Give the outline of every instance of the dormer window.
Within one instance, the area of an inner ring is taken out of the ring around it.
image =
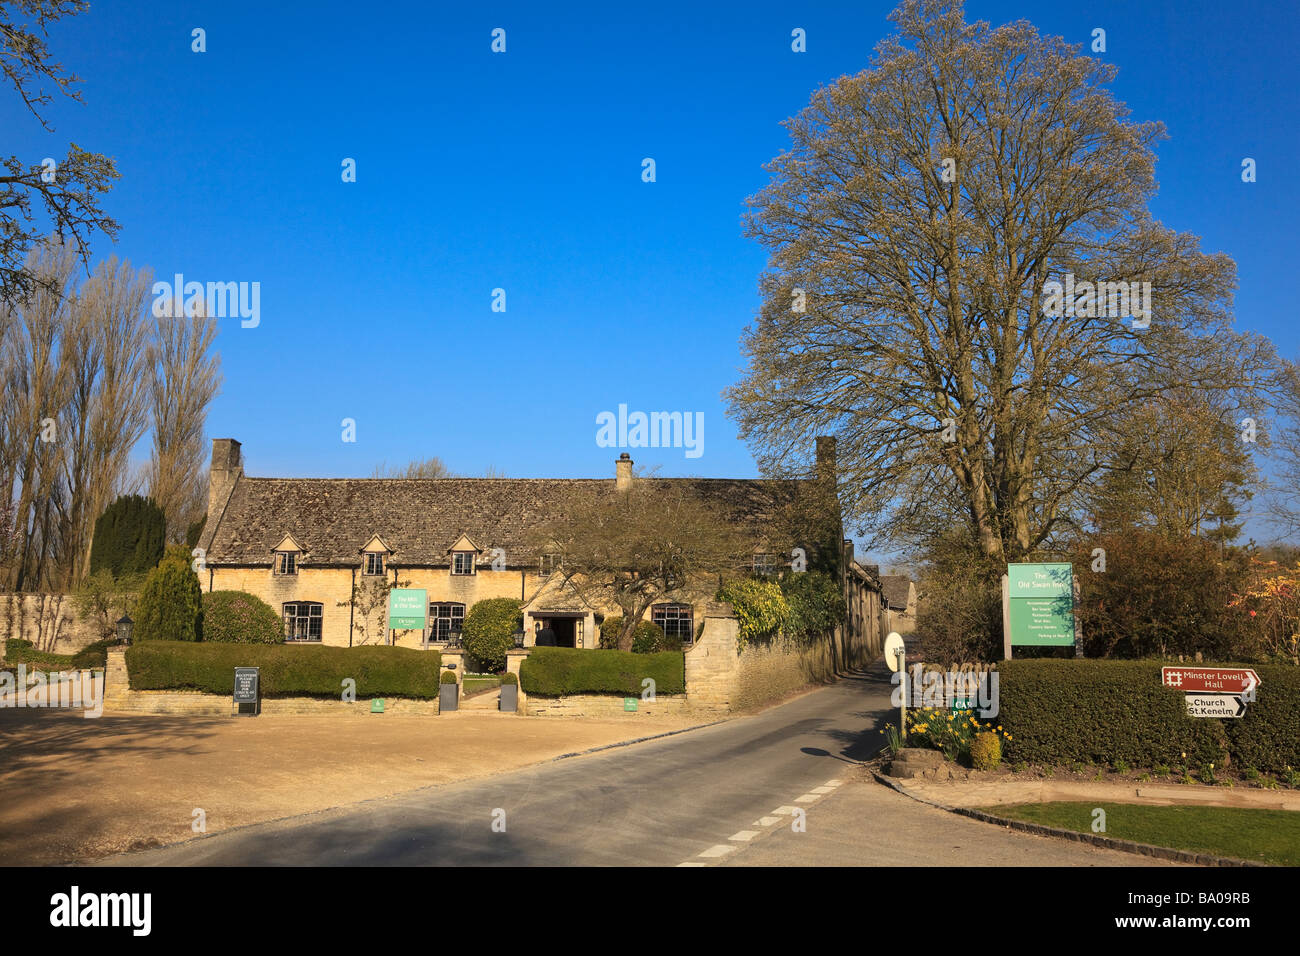
[[[369,576],[382,576],[384,573],[384,560],[385,556],[383,552],[372,552],[364,552],[364,575]]]
[[[471,575],[475,574],[475,561],[476,553],[472,551],[456,551],[452,553],[452,569],[451,573],[454,575]]]
[[[304,549],[292,534],[287,534],[273,550],[272,570],[274,575],[296,575],[301,555]]]

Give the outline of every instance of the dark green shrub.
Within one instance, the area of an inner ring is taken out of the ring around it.
[[[1223,720],[1234,765],[1254,767],[1267,772],[1282,773],[1287,766],[1300,767],[1300,668],[1291,665],[1274,664],[1270,665],[1251,665],[1260,678],[1255,702],[1248,704],[1246,714],[1240,718]]]
[[[518,675],[508,672],[502,675],[501,682],[502,685],[507,685],[518,686]]]
[[[90,560],[90,573],[107,568],[116,578],[126,574],[147,572],[153,569],[163,557],[166,537],[166,521],[164,511],[151,499],[132,495],[120,497],[108,506],[95,523]]]
[[[440,684],[457,684],[458,680],[456,675],[453,671],[447,670],[441,673],[439,680]]]
[[[809,571],[800,573],[789,573],[780,582],[780,587],[789,608],[789,616],[785,631],[789,636],[799,638],[811,638],[828,634],[846,618],[846,607],[841,587],[831,575],[821,571]]]
[[[256,596],[240,591],[214,591],[202,595],[202,638],[204,642],[255,644],[279,644],[284,642],[284,627],[280,617],[273,608]]]
[[[144,642],[155,640],[178,641],[198,641],[202,632],[202,593],[200,583],[191,566],[189,554],[182,545],[169,549],[163,560],[147,577],[136,609],[134,639]]]
[[[514,633],[521,625],[520,600],[507,598],[493,598],[477,602],[470,608],[465,617],[462,630],[465,650],[484,668],[492,673],[505,668],[506,653],[514,647]]]
[[[85,670],[103,668],[106,664],[107,649],[116,644],[116,638],[93,643],[73,654],[58,654],[38,651],[34,649],[32,642],[19,639],[8,639],[6,643],[5,660],[7,664],[16,665],[20,663],[28,664],[29,668],[52,672],[68,670]]]
[[[173,642],[152,641],[128,647],[125,658],[132,690],[190,690],[223,695],[232,694],[235,667],[258,667],[262,697],[305,696],[340,699],[347,679],[355,680],[357,698],[390,697],[429,699],[437,696],[441,655],[437,652],[385,646],[346,647]]]
[[[535,648],[521,666],[520,683],[526,693],[553,696],[590,693],[606,693],[624,696],[639,696],[643,691],[642,681],[647,678],[653,679],[656,694],[679,694],[685,691],[684,653],[678,652],[639,654],[614,650],[598,651],[585,649]]]
[[[983,732],[975,734],[971,741],[970,748],[970,756],[972,768],[978,770],[994,770],[1001,762],[1002,756],[1001,737],[995,732]]]
[[[637,624],[634,634],[632,652],[641,654],[656,653],[662,650],[669,650],[664,646],[665,635],[662,628],[652,622],[642,621]],[[677,649],[680,650],[680,642]]]
[[[600,649],[617,649],[619,637],[622,629],[623,621],[623,616],[605,618],[599,626],[600,631],[598,645]]]
[[[1064,765],[1079,761],[1090,764],[1108,765],[1121,760],[1133,767],[1151,768],[1157,764],[1194,765],[1211,762],[1221,765],[1229,742],[1220,720],[1188,717],[1183,693],[1161,685],[1159,662],[1141,661],[1039,659],[1001,662],[998,666],[1000,709],[997,719],[1009,735],[1008,758],[1042,764]]]

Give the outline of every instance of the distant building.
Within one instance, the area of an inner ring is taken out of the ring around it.
[[[915,584],[906,575],[882,575],[880,579],[886,632],[895,631],[902,635],[914,632],[916,627],[917,595]]]

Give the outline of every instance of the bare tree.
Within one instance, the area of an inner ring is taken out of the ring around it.
[[[148,354],[152,372],[149,387],[150,420],[153,436],[153,452],[148,471],[150,495],[166,513],[169,541],[184,541],[187,528],[206,508],[206,493],[202,479],[204,429],[208,407],[218,393],[222,381],[219,356],[210,353],[216,333],[216,320],[206,315],[201,304],[195,301],[187,317],[178,300],[171,309],[155,309],[155,336]]]
[[[594,607],[617,605],[623,612],[623,626],[617,643],[620,650],[631,650],[636,625],[654,602],[670,599],[691,601],[711,597],[721,581],[752,567],[755,539],[715,507],[692,494],[690,480],[638,479],[627,490],[593,494],[590,490],[575,492],[564,508],[565,517],[540,528],[534,543],[539,550],[559,555],[562,580]]]
[[[439,457],[434,456],[426,459],[409,461],[405,466],[389,466],[385,461],[376,466],[371,475],[372,478],[408,479],[421,478],[425,479],[459,477],[450,471],[445,464]]]
[[[16,155],[0,161],[0,300],[15,302],[28,296],[42,276],[23,265],[27,253],[51,229],[62,239],[68,239],[85,266],[88,262],[88,237],[96,229],[113,238],[119,229],[115,221],[103,213],[98,204],[118,176],[112,159],[69,144],[66,157],[55,165],[26,165]],[[42,111],[53,99],[41,84],[50,82],[57,91],[79,102],[78,78],[54,61],[46,43],[49,26],[64,17],[84,12],[90,5],[84,0],[0,0],[0,73],[46,130],[51,129]],[[43,209],[49,225],[37,221],[34,205]]]
[[[147,271],[136,273],[127,262],[120,263],[113,257],[99,265],[72,305],[70,329],[63,345],[70,371],[67,444],[64,459],[64,479],[68,492],[67,510],[62,515],[67,586],[78,584],[88,571],[94,524],[126,476],[129,454],[146,428],[146,354],[148,327],[144,315],[151,277]]]
[[[871,69],[816,91],[808,108],[787,123],[793,145],[768,166],[773,182],[750,202],[749,232],[771,250],[762,311],[743,341],[749,361],[746,377],[728,392],[732,412],[768,474],[789,469],[814,434],[839,435],[841,494],[847,513],[882,543],[910,544],[958,523],[981,554],[1011,561],[1034,551],[1079,520],[1085,488],[1109,468],[1133,412],[1175,386],[1221,395],[1224,406],[1249,407],[1268,386],[1274,355],[1265,339],[1233,332],[1229,304],[1236,268],[1226,255],[1201,253],[1196,237],[1163,228],[1146,210],[1155,190],[1153,146],[1164,133],[1160,123],[1134,123],[1107,89],[1116,68],[1020,21],[996,29],[965,21],[961,2],[907,0],[891,15],[899,31],[879,45]]]

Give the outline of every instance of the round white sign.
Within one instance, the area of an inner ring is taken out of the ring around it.
[[[900,672],[903,668],[905,647],[903,639],[897,632],[891,632],[886,638],[884,645],[884,656],[886,664],[896,673]]]

